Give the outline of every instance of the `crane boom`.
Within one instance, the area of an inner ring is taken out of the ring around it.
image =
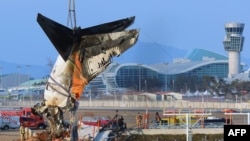
[[[75,0],[69,0],[68,16],[67,26],[72,27],[70,28],[75,29],[76,27],[76,19],[75,4]]]

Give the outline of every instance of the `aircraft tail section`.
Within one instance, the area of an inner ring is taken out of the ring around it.
[[[70,54],[73,42],[73,31],[69,28],[58,23],[38,13],[37,20],[37,21],[50,40],[64,60],[66,60]]]
[[[131,17],[122,19],[111,22],[98,25],[82,29],[76,31],[69,28],[50,19],[46,17],[39,13],[38,12],[37,21],[50,40],[64,60],[66,61],[72,52],[72,48],[75,41],[79,41],[80,37],[86,35],[102,34],[121,31],[125,29],[129,26],[134,23],[135,17]]]

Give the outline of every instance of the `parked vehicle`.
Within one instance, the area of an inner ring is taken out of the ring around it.
[[[11,129],[15,129],[20,127],[20,117],[18,116],[8,116],[0,115],[0,129],[5,130]]]
[[[110,122],[111,118],[107,116],[103,116],[99,117],[83,117],[82,122],[87,125],[99,126],[102,127],[106,125]]]
[[[210,117],[208,117],[204,119],[204,123],[205,127],[223,127],[225,124],[230,122],[230,119],[228,119],[216,117],[208,116]]]
[[[20,117],[20,123],[25,127],[37,129],[45,129],[47,125],[43,118],[42,117],[38,118],[39,117],[34,117],[30,116],[32,117]]]
[[[0,114],[4,115],[15,116],[28,116],[26,117],[31,116],[37,116],[31,113],[32,109],[30,108],[24,107],[26,108],[22,107],[20,108],[12,108],[4,109],[0,109]]]
[[[30,108],[18,108],[14,109],[1,109],[0,111],[0,115],[5,116],[3,117],[16,116],[19,118],[20,118],[20,125],[21,123],[24,127],[40,129],[45,129],[47,124],[46,123],[43,117],[36,115],[32,114],[32,109]]]

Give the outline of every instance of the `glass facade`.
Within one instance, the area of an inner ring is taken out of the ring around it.
[[[84,91],[88,91],[88,89],[97,89],[95,88],[100,89],[105,89],[106,87],[105,82],[103,80],[102,76],[99,76],[95,78],[96,79],[91,80],[87,86]]]
[[[98,80],[99,81],[95,80],[95,84],[99,83],[99,86],[104,86],[104,85],[111,88],[111,89],[118,88],[124,88],[133,90],[138,91],[142,91],[146,90],[146,83],[151,83],[145,81],[150,80],[155,80],[159,81],[161,85],[160,90],[169,90],[168,85],[172,83],[172,81],[176,81],[178,77],[182,76],[189,77],[193,77],[201,78],[204,76],[213,76],[219,78],[226,78],[228,73],[228,65],[227,61],[223,61],[225,62],[207,63],[204,65],[200,65],[196,67],[190,66],[189,67],[194,69],[187,69],[188,71],[180,73],[172,74],[168,74],[168,70],[163,71],[165,70],[156,71],[157,69],[145,65],[137,64],[127,65],[115,66],[118,68],[114,69],[113,67],[113,73],[109,72],[109,73],[104,74],[104,79],[106,80],[107,84],[105,84],[101,83],[100,76]]]
[[[176,81],[178,77],[184,76],[185,77],[193,77],[200,78],[200,79],[204,76],[213,76],[219,78],[219,79],[226,78],[228,73],[228,63],[224,62],[226,63],[213,63],[205,65],[198,67],[195,68],[186,72],[177,74],[171,74],[166,76],[167,80],[165,85],[167,85],[173,83],[173,81]]]
[[[109,66],[104,72],[92,81],[91,81],[89,85],[93,85],[95,87],[106,89],[108,91],[117,91],[122,90],[141,91],[139,92],[146,91],[165,91],[173,89],[173,83],[177,82],[181,78],[191,78],[200,79],[205,76],[210,76],[215,77],[219,79],[227,78],[229,69],[228,61],[226,57],[217,59],[206,61],[208,60],[203,61],[201,56],[219,56],[215,53],[209,52],[196,50],[191,56],[194,58],[201,58],[197,61],[193,61],[181,63],[171,63],[167,64],[165,63],[161,63],[153,65],[147,65],[134,63],[122,64],[114,63]]]
[[[196,76],[200,78],[202,78],[204,76],[215,76],[219,78],[223,78],[227,77],[228,71],[228,64],[226,63],[213,63],[215,64],[210,64],[199,67],[192,70],[188,72],[186,72],[187,76]]]
[[[145,85],[145,80],[147,80],[149,78],[158,78],[158,72],[152,70],[148,68],[146,68],[141,65],[133,66],[124,66],[120,68],[117,72],[116,79],[117,85],[118,87],[129,88],[136,89],[140,91],[142,89],[142,85]]]

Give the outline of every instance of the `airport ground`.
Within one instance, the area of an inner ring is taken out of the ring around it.
[[[127,109],[121,108],[123,109],[107,108],[102,108],[94,109],[88,108],[82,109],[84,108],[79,108],[77,115],[78,119],[81,116],[108,116],[112,118],[114,117],[116,113],[123,116],[127,124],[127,128],[130,129],[135,129],[136,132],[136,122],[135,117],[139,111],[142,115],[146,113],[146,109]],[[0,137],[1,141],[16,141],[20,138],[18,129],[13,129],[8,131],[0,130]],[[151,126],[151,120],[152,122],[155,118],[155,113],[158,112],[159,112],[161,116],[163,112],[162,109],[148,109],[149,119],[149,126]],[[240,115],[236,116],[233,116],[233,123],[240,124],[246,124],[246,116]],[[167,132],[165,131],[180,133],[184,133],[185,135],[185,129],[178,129],[178,132],[177,130],[163,129],[166,134]],[[215,112],[211,114],[218,117],[225,117],[224,113],[220,112]],[[65,119],[69,120],[69,113],[66,112],[65,115]],[[42,132],[39,130],[34,130],[34,132]],[[211,129],[212,132],[215,129]],[[222,128],[221,131],[223,131]],[[117,111],[118,109],[118,113]]]

